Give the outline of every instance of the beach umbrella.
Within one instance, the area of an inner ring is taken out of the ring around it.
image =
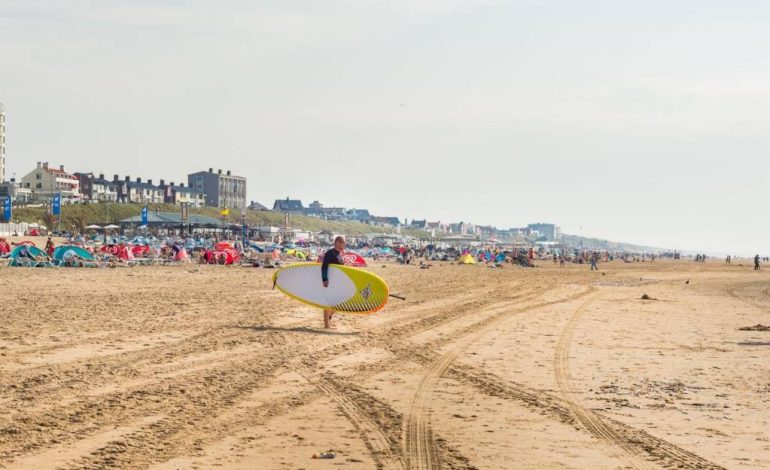
[[[104,227],[102,228],[107,229],[115,229],[120,228],[119,226],[112,224],[111,224]]]
[[[85,227],[85,228],[91,230],[91,229],[95,230],[99,230],[103,228],[99,225],[93,224]]]

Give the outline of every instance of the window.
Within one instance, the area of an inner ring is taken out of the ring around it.
[[[36,174],[36,179],[39,180],[41,180],[41,176],[43,176],[39,173]]]
[[[42,187],[42,183],[36,183],[36,189],[41,189]]]

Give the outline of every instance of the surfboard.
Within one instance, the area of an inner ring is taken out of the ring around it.
[[[388,300],[389,292],[388,287],[384,280],[375,274],[352,267],[340,265],[329,265],[329,287],[323,287],[320,264],[310,263],[288,265],[276,271],[273,276],[273,282],[275,287],[285,294],[305,304],[324,309],[330,309],[338,312],[364,314],[373,313],[384,307]]]

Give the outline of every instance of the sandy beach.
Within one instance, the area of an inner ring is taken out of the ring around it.
[[[339,315],[337,331],[321,330],[321,314],[271,289],[271,270],[197,265],[126,269],[0,269],[5,292],[0,327],[0,468],[311,469],[443,468],[447,469],[580,468],[770,468],[770,332],[739,329],[770,322],[770,271],[754,273],[749,265],[660,261],[656,263],[601,263],[596,273],[583,266],[490,269],[480,266],[437,265],[428,270],[390,264],[371,267],[408,300],[392,300],[384,310],[372,315]],[[313,455],[332,450],[335,459],[312,459]]]

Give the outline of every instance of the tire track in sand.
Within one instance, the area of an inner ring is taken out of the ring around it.
[[[366,412],[357,401],[351,399],[350,394],[340,389],[338,383],[332,380],[330,374],[320,376],[314,373],[307,367],[303,365],[295,365],[294,369],[319,390],[336,402],[339,409],[359,434],[368,450],[378,469],[402,468],[401,457],[398,452],[398,443],[394,443],[379,425],[368,417]]]
[[[577,325],[589,307],[598,297],[594,296],[588,299],[575,311],[565,327],[557,345],[555,356],[555,374],[560,397],[565,403],[574,417],[594,436],[615,446],[622,451],[621,458],[632,468],[650,468],[654,466],[643,457],[644,453],[661,465],[670,468],[722,469],[722,467],[664,440],[655,437],[642,430],[636,429],[616,420],[598,415],[580,404],[571,388],[569,381],[569,351]]]
[[[509,309],[506,305],[499,309],[495,309],[490,316],[470,327],[471,333],[461,337],[448,351],[431,364],[421,379],[409,405],[403,436],[403,444],[407,469],[421,469],[436,470],[442,467],[441,454],[434,438],[430,422],[430,404],[433,389],[441,378],[462,352],[466,348],[476,341],[491,329],[509,319],[513,316],[523,312],[573,300],[589,293],[590,289],[567,298],[548,301],[522,307]],[[525,301],[540,297],[547,292],[542,292],[521,300]]]
[[[364,392],[348,384],[340,377],[329,372],[322,374],[314,373],[311,368],[318,365],[320,357],[306,358],[304,363],[297,361],[291,367],[321,391],[335,401],[342,412],[358,432],[378,468],[405,468],[400,433],[397,437],[392,435],[390,422],[396,419],[400,430],[403,418],[388,407]],[[403,318],[386,327],[384,336],[401,339],[416,335],[442,326],[472,314],[476,308],[483,307],[487,309],[499,309],[503,303],[499,302],[469,302],[456,309],[450,314],[438,314],[416,320],[409,318]],[[510,301],[524,301],[540,296],[530,291],[508,297]],[[462,462],[467,460],[455,450],[444,446],[444,450],[453,460]],[[367,338],[357,342],[363,347],[371,346],[373,339]],[[390,417],[387,425],[381,422],[384,415]],[[297,342],[294,338],[285,337],[287,341]],[[330,348],[326,353],[332,352],[335,348]],[[388,344],[381,340],[377,343]],[[385,360],[382,364],[390,362]]]
[[[447,372],[448,376],[472,386],[488,396],[518,402],[526,407],[544,412],[555,419],[569,425],[579,425],[572,410],[562,397],[524,385],[510,382],[481,369],[466,365],[452,365]],[[655,461],[665,468],[691,468],[715,470],[724,470],[724,468],[673,444],[649,434],[644,430],[633,428],[621,422],[610,418],[602,417],[604,423],[641,451],[645,452]]]
[[[570,347],[577,325],[584,313],[596,298],[595,296],[588,299],[579,306],[567,323],[558,342],[555,357],[555,371],[557,386],[560,394],[565,401],[577,420],[595,437],[612,445],[622,451],[618,457],[628,466],[637,470],[653,468],[648,462],[639,456],[635,448],[628,443],[625,439],[602,421],[595,413],[581,405],[574,395],[569,382],[569,357]]]
[[[392,426],[383,426],[381,422],[383,404],[355,387],[341,385],[345,382],[336,375],[328,373],[321,375],[312,372],[312,368],[319,362],[319,356],[305,361],[304,364],[295,363],[292,368],[296,370],[328,396],[335,400],[343,413],[357,430],[379,468],[404,468],[403,435],[394,437],[390,431]],[[450,314],[439,314],[418,320],[404,319],[389,327],[383,337],[378,341],[368,338],[361,341],[363,347],[371,346],[373,342],[386,346],[390,343],[431,330],[478,312],[473,307],[480,307],[476,304],[457,309]],[[526,291],[509,297],[506,301],[481,304],[484,311],[493,313],[492,317],[508,310],[508,305],[513,301],[519,303],[539,298],[547,292]],[[438,446],[433,445],[433,434],[429,427],[424,430],[431,435],[430,441],[438,462],[442,457],[453,462],[454,468],[474,468],[467,463],[467,459],[458,452],[441,442]],[[398,414],[398,423],[403,422],[403,418]],[[355,399],[350,396],[362,397],[366,399]],[[377,409],[371,410],[372,402]],[[386,411],[386,415],[394,414]],[[473,324],[470,329],[475,330]]]

